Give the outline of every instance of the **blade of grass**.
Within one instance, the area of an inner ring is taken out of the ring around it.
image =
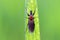
[[[34,13],[35,8],[36,10],[34,17],[38,17],[34,19],[35,25],[35,29],[33,33],[30,33],[27,25],[28,23],[28,19],[24,20],[26,21],[25,24],[26,30],[26,34],[24,35],[26,35],[25,39],[28,40],[40,40],[40,32],[39,25],[40,27],[39,23],[38,10],[37,4],[36,0],[28,0],[26,1],[27,13],[28,11],[28,14],[31,9]],[[27,18],[27,15],[26,16]]]

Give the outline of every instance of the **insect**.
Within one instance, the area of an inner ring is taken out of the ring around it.
[[[31,9],[30,11],[30,14],[26,14],[28,15],[28,27],[30,32],[33,32],[35,28],[34,18],[35,10],[33,14]]]

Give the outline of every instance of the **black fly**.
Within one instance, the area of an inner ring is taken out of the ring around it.
[[[28,15],[28,27],[30,32],[34,32],[35,27],[34,18],[35,10],[33,14],[31,9],[30,11],[30,14],[26,14]]]

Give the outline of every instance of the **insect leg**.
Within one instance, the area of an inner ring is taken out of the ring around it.
[[[34,15],[36,11],[36,7],[33,14]]]
[[[30,16],[27,12],[27,9],[25,10],[27,15]]]

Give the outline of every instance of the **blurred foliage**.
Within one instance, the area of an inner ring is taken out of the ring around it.
[[[0,0],[0,40],[24,40],[24,5],[25,1],[21,0]]]
[[[41,33],[40,31],[41,35],[41,40],[60,40],[60,0],[38,0],[38,5],[39,11],[40,21],[40,25]]]

